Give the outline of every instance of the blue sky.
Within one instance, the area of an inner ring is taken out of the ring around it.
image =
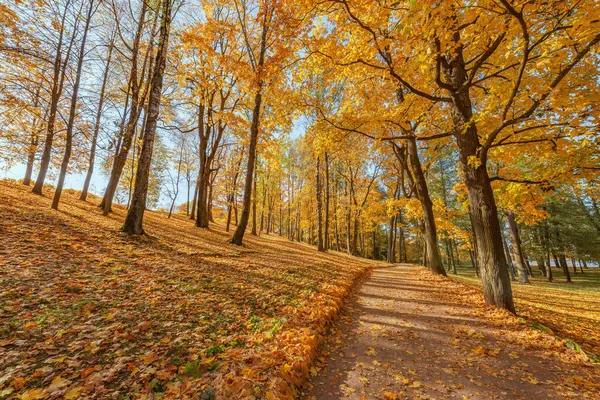
[[[104,189],[108,179],[104,172],[99,165],[100,160],[97,156],[95,170],[90,185],[90,192],[100,196],[104,193]],[[0,177],[21,180],[23,179],[25,172],[25,164],[19,164],[7,169],[0,159]],[[70,173],[66,176],[64,187],[77,190],[81,190],[83,186],[86,174],[86,171],[79,173]],[[181,204],[186,202],[187,192],[187,182],[182,178],[180,182],[179,193],[178,197],[176,201],[176,205]],[[304,128],[301,120],[296,120],[290,134],[292,138],[297,138],[302,136]],[[51,171],[46,178],[47,183],[55,185],[57,180],[57,171]],[[170,199],[165,195],[161,195],[160,207],[168,207],[170,204]],[[35,163],[32,180],[35,180],[37,173],[37,162]]]

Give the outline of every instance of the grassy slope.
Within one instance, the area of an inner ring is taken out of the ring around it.
[[[188,218],[146,212],[145,228],[150,237],[129,237],[119,231],[126,211],[119,205],[109,217],[102,217],[97,207],[98,198],[82,203],[71,193],[64,193],[59,212],[50,209],[50,192],[44,197],[32,195],[27,187],[0,181],[0,373],[0,399],[20,394],[24,398],[45,398],[58,394],[70,398],[146,398],[151,394],[163,393],[165,398],[192,398],[203,390],[215,389],[223,396],[289,398],[308,373],[309,364],[328,322],[336,313],[353,282],[368,268],[380,264],[338,253],[318,254],[313,247],[291,242],[278,236],[246,237],[244,248],[228,244],[229,234],[216,224],[209,231],[196,229]]]
[[[571,268],[571,276],[574,283],[567,283],[561,269],[553,268],[554,283],[548,283],[534,266],[534,275],[529,286],[517,283],[513,283],[512,287],[516,302],[517,312],[530,320],[538,322],[549,328],[560,337],[571,339],[588,351],[600,357],[600,268],[584,269],[584,273],[574,274]],[[472,268],[463,268],[458,270],[457,278],[466,283],[479,286],[480,282]]]

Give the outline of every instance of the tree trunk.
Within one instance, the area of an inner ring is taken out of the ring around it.
[[[519,272],[519,279],[520,283],[524,284],[529,283],[527,266],[524,263],[524,257],[522,251],[520,238],[517,225],[515,219],[514,213],[511,211],[507,211],[506,213],[509,229],[510,238],[513,245],[513,249],[515,261],[517,268]]]
[[[207,190],[209,179],[210,169],[207,158],[208,139],[211,131],[210,120],[212,105],[212,99],[208,100],[208,107],[204,103],[205,99],[203,98],[199,107],[198,118],[199,153],[199,173],[198,190],[196,210],[196,226],[202,228],[208,228],[207,201]],[[205,111],[207,107],[208,109],[207,122],[205,125]]]
[[[252,226],[251,235],[258,235],[257,230],[257,218],[256,207],[257,199],[256,201],[257,193],[257,169],[255,165],[254,178],[253,186],[252,205]],[[260,230],[262,233],[263,225],[263,221],[264,205],[265,201],[264,196],[264,186],[263,188],[263,202],[261,214],[261,225]]]
[[[359,229],[359,219],[358,215],[355,215],[353,221],[353,227],[352,238],[351,247],[352,245],[351,251],[352,255],[359,255],[358,251]]]
[[[197,196],[199,188],[199,183],[200,175],[198,175],[195,185],[193,195],[191,206],[190,220],[191,220],[195,221],[196,219]]]
[[[67,8],[66,6],[61,19],[59,38],[55,58],[53,65],[53,77],[50,100],[48,118],[46,125],[46,135],[43,152],[40,161],[40,167],[36,181],[32,190],[33,193],[41,195],[49,166],[55,130],[56,116],[57,116],[59,101],[62,93],[65,76],[65,71],[67,63],[70,57],[70,53],[76,34],[72,35],[65,59],[64,67],[60,68],[63,64],[62,55],[62,50],[66,17],[67,13]]]
[[[377,228],[377,224],[373,224],[372,235],[372,259],[374,260],[378,259],[379,251],[376,232]]]
[[[334,232],[334,236],[336,243],[336,251],[341,251],[341,247],[339,230],[337,214],[337,208],[338,188],[337,181],[335,187],[334,185],[335,193],[333,200],[334,204],[333,205],[333,211],[334,209],[333,216]]]
[[[232,238],[230,243],[237,245],[242,245],[244,234],[249,220],[251,203],[253,178],[254,169],[256,161],[256,149],[258,138],[260,119],[260,115],[262,100],[262,85],[260,85],[255,94],[254,104],[250,134],[250,140],[248,152],[248,159],[245,184],[241,218]]]
[[[545,264],[543,257],[537,257],[536,260],[538,267],[542,273],[543,278],[544,277],[547,277],[547,274]]]
[[[109,46],[109,51],[103,75],[99,100],[91,144],[90,154],[88,164],[88,168],[82,191],[79,200],[86,201],[91,180],[93,174],[97,144],[97,139],[99,132],[105,95],[113,49],[114,47],[114,37]]]
[[[403,221],[402,210],[399,210],[397,217],[396,226],[399,227],[398,237],[399,257],[399,261],[404,263],[408,262],[406,245],[404,231],[402,227]]]
[[[345,223],[346,231],[346,249],[348,254],[352,256],[351,235],[350,229],[351,225],[351,212],[349,207],[346,214],[346,225]]]
[[[145,24],[145,19],[148,6],[147,2],[142,2],[140,11],[140,15],[132,48],[131,66],[126,103],[131,99],[131,105],[129,108],[129,118],[125,127],[121,130],[122,136],[119,137],[120,144],[116,149],[110,176],[104,195],[99,207],[103,209],[103,214],[106,215],[112,210],[112,202],[120,180],[122,172],[126,164],[129,151],[132,145],[134,136],[141,112],[140,101],[140,92],[141,88],[138,79],[138,60],[140,48],[140,44]],[[146,53],[150,54],[151,50]]]
[[[388,239],[387,258],[387,262],[392,264],[396,262],[395,255],[395,243],[396,223],[396,217],[395,215],[389,218],[389,228],[387,237]]]
[[[437,240],[437,233],[433,209],[433,204],[429,194],[427,185],[420,162],[415,138],[411,137],[407,141],[408,158],[410,163],[412,172],[414,177],[416,193],[418,198],[421,203],[423,211],[424,239],[427,244],[427,254],[428,266],[434,274],[446,275],[439,251]]]
[[[451,100],[450,104],[454,129],[454,136],[458,147],[464,182],[467,188],[469,203],[469,210],[474,233],[474,246],[481,273],[483,292],[486,303],[515,313],[512,291],[506,258],[504,254],[501,231],[493,191],[486,167],[487,160],[486,155],[479,141],[476,122],[473,117],[473,109],[468,88],[464,87],[467,77],[466,63],[463,57],[463,48],[461,42],[460,34],[457,30],[450,39],[457,44],[454,52],[441,58],[440,66],[446,81],[444,88],[448,90]]]
[[[59,202],[67,172],[68,165],[72,151],[73,131],[77,109],[78,93],[81,80],[81,75],[83,62],[85,55],[85,47],[90,24],[94,10],[94,1],[90,0],[83,33],[82,41],[80,45],[80,50],[77,64],[76,77],[73,88],[68,120],[67,124],[65,150],[60,170],[59,177],[51,207],[53,209],[58,210]]]
[[[328,153],[326,152],[324,153],[325,169],[325,205],[324,210],[325,214],[324,219],[324,247],[326,251],[330,248],[329,227],[329,209],[330,199],[329,176],[329,160]]]
[[[32,130],[30,138],[30,142],[28,150],[28,155],[27,159],[26,170],[23,181],[23,185],[28,186],[31,184],[31,178],[35,159],[35,155],[37,151],[39,140],[39,132],[37,128],[38,122],[38,118],[34,113],[32,124]],[[42,83],[40,83],[36,90],[34,102],[34,108],[36,111],[39,106],[40,90]]]
[[[179,183],[181,174],[181,170],[183,161],[183,155],[185,143],[183,140],[178,163],[177,174],[175,185],[175,191],[170,207],[168,215],[168,218],[171,218],[172,214],[179,191]]]
[[[323,252],[325,251],[323,236],[323,218],[322,190],[321,183],[320,160],[320,156],[317,156],[316,165],[316,200],[317,216],[318,236],[317,241],[317,245],[318,251]]]
[[[146,206],[146,201],[149,177],[152,155],[157,123],[160,110],[163,79],[166,63],[169,36],[171,24],[172,0],[163,0],[159,42],[155,60],[155,67],[152,77],[142,149],[138,163],[135,186],[131,204],[123,227],[123,231],[129,234],[143,234],[143,217]]]
[[[502,235],[504,249],[508,266],[510,275],[512,281],[516,280],[515,270],[513,265],[509,247],[505,237]]]
[[[565,275],[566,280],[568,283],[572,282],[570,273],[564,252],[559,255],[559,261],[561,268],[562,268]]]

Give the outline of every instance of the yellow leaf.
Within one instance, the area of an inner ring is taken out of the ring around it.
[[[69,380],[64,379],[59,376],[58,376],[52,380],[51,384],[47,387],[46,391],[50,393],[54,392],[55,391],[60,390],[64,388],[71,383]]]
[[[395,393],[389,392],[384,392],[383,395],[384,399],[387,400],[397,400],[397,395]]]
[[[291,371],[292,370],[292,366],[289,364],[284,364],[281,368],[281,372],[283,373],[287,373]]]
[[[36,322],[33,321],[31,322],[26,323],[23,327],[23,329],[27,330],[31,330],[32,329],[36,326]]]
[[[43,389],[37,388],[39,389],[32,389],[27,391],[22,394],[21,395],[20,399],[23,400],[35,400],[42,399],[47,396],[46,395],[46,391]]]
[[[71,400],[79,398],[82,387],[78,386],[69,390],[64,396],[64,400]]]
[[[494,357],[498,355],[500,353],[501,349],[497,348],[498,349],[492,349],[488,351],[487,350],[487,354]]]
[[[145,356],[144,361],[144,363],[148,365],[152,363],[158,359],[159,358],[157,354],[153,352],[150,353]]]

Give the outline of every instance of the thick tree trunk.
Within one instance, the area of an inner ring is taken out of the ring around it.
[[[90,24],[94,10],[94,0],[90,0],[83,33],[77,65],[75,82],[74,82],[67,126],[66,133],[66,137],[65,150],[62,161],[58,180],[51,208],[57,210],[59,203],[67,172],[68,165],[71,157],[73,137],[73,131],[77,109],[78,93],[80,85],[82,68],[85,55],[85,48]]]
[[[164,71],[165,71],[172,12],[172,0],[163,0],[160,33],[158,47],[155,60],[155,68],[152,75],[151,85],[142,149],[139,158],[134,191],[131,204],[122,230],[129,234],[143,234],[143,219],[146,203],[149,176],[156,130],[160,109]]]
[[[464,181],[467,188],[469,203],[469,208],[474,234],[474,245],[481,274],[484,298],[487,304],[506,309],[511,312],[515,313],[512,291],[506,258],[504,254],[501,231],[493,191],[486,167],[487,162],[485,152],[480,144],[476,124],[473,117],[473,110],[468,87],[464,85],[467,80],[466,62],[463,57],[463,48],[458,30],[450,39],[458,45],[453,52],[441,58],[440,66],[446,81],[442,87],[448,90],[451,100],[452,116],[454,127],[454,134],[459,151],[459,156],[463,172]]]
[[[572,282],[570,273],[566,259],[565,255],[562,253],[561,253],[558,258],[559,258],[559,262],[561,267],[563,270],[566,280],[568,283]]]
[[[484,296],[486,303],[515,312],[507,263],[503,251],[502,239],[495,201],[486,169],[481,167],[475,168],[469,164],[469,159],[476,152],[461,151],[461,159],[468,190],[470,205],[470,211],[473,223],[474,237],[477,254],[482,280]]]
[[[434,274],[446,275],[439,251],[437,240],[437,232],[433,210],[433,204],[429,194],[428,188],[418,155],[418,151],[415,138],[412,137],[407,140],[408,157],[413,175],[415,184],[416,193],[418,198],[421,203],[423,211],[424,239],[427,245],[427,254],[428,266]]]
[[[119,138],[120,143],[116,149],[110,176],[104,195],[99,207],[103,209],[103,214],[106,215],[112,210],[112,202],[117,189],[122,172],[126,164],[129,151],[133,143],[134,136],[141,112],[140,97],[141,88],[138,79],[138,60],[140,48],[140,44],[145,24],[145,19],[148,6],[147,2],[142,2],[136,33],[133,44],[132,49],[131,67],[129,79],[129,86],[126,99],[126,107],[131,98],[131,105],[129,108],[129,118],[127,124],[121,132],[122,134]],[[146,126],[142,129],[145,133]],[[150,49],[146,55],[150,54]]]
[[[208,228],[208,221],[206,209],[207,201],[207,190],[210,171],[207,162],[207,157],[206,153],[208,146],[208,139],[212,128],[208,122],[205,125],[205,114],[206,106],[203,98],[199,107],[198,114],[199,157],[199,172],[198,189],[196,209],[196,226],[202,228]],[[211,101],[208,101],[208,117],[206,121],[210,121],[211,107]]]
[[[256,161],[256,149],[258,138],[262,100],[262,86],[259,86],[255,94],[254,103],[250,133],[250,140],[248,154],[248,159],[245,184],[241,218],[232,238],[230,243],[237,245],[242,245],[243,238],[246,230],[250,214],[252,188],[254,169]]]

